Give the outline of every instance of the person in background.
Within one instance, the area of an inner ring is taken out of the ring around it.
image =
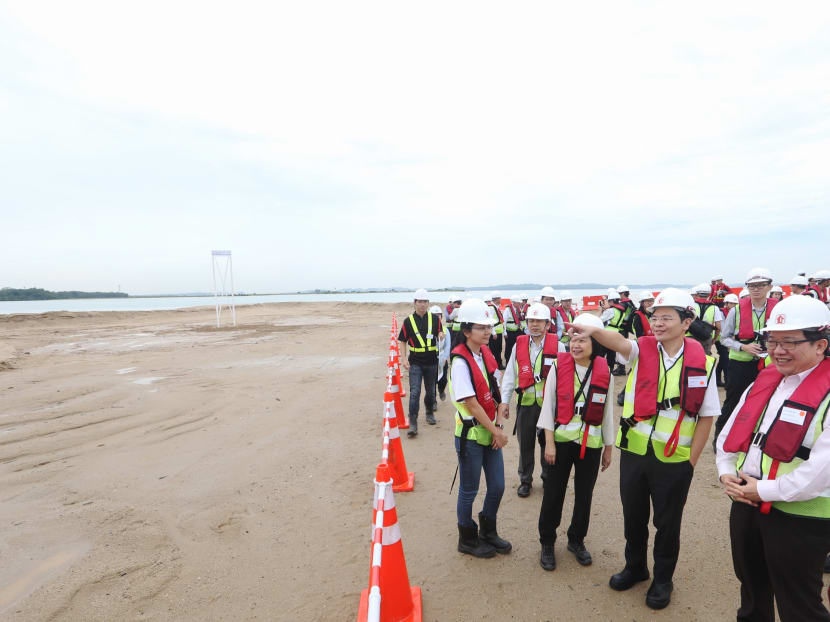
[[[555,292],[551,286],[544,286],[540,293],[540,302],[545,305],[550,309],[551,319],[555,318],[556,310],[556,301]],[[559,333],[555,322],[552,321],[548,328],[548,332],[556,333],[558,339],[561,335]]]
[[[694,301],[697,306],[697,316],[711,328],[711,338],[701,342],[706,354],[710,354],[712,345],[719,333],[722,325],[723,315],[721,309],[714,303],[709,300],[709,285],[702,283],[693,288],[693,297]]]
[[[632,321],[632,328],[636,338],[653,335],[652,333],[649,320],[654,301],[654,296],[652,292],[648,290],[643,290],[639,295],[638,306],[634,314]]]
[[[714,342],[718,356],[718,362],[716,370],[717,387],[725,387],[728,372],[729,354],[729,349],[720,342],[721,336],[720,330]],[[724,319],[731,309],[737,306],[739,302],[738,298],[734,293],[729,293],[724,297],[723,304],[723,311]],[[722,330],[723,324],[723,320],[720,327]]]
[[[565,328],[565,324],[571,323],[576,318],[576,313],[572,303],[573,296],[570,291],[564,290],[560,295],[560,305],[555,307],[556,333],[560,336],[559,341],[565,346],[565,350],[568,351],[568,344],[570,339],[570,335]]]
[[[784,294],[783,290],[780,286],[774,285],[770,290],[769,297],[775,299],[780,302],[782,299]]]
[[[620,296],[620,303],[626,308],[625,311],[623,321],[623,330],[622,332],[623,336],[627,338],[631,332],[631,323],[636,306],[630,297],[630,292],[627,285],[619,285],[617,291]]]
[[[445,391],[448,381],[448,364],[451,348],[452,339],[451,330],[448,324],[444,323],[442,332],[439,341],[437,392],[441,401],[446,400],[446,395]],[[436,305],[429,309],[429,312],[435,314],[441,314],[441,309]],[[433,408],[433,412],[437,411],[437,401]]]
[[[790,283],[791,291],[793,295],[801,295],[805,293],[808,285],[808,279],[803,275],[796,275],[790,279]]]
[[[462,301],[460,295],[454,294],[449,297],[448,303],[446,307],[443,312],[443,316],[444,324],[448,326],[452,323],[454,316],[454,311],[460,307]]]
[[[729,365],[726,388],[726,395],[722,408],[722,412],[716,424],[716,437],[722,429],[746,388],[754,381],[763,365],[763,349],[760,339],[761,333],[777,301],[767,297],[772,285],[772,277],[768,269],[762,268],[753,268],[748,272],[745,282],[749,296],[739,300],[739,305],[730,311],[724,322],[720,342],[729,349]]]
[[[501,398],[495,374],[499,367],[487,346],[495,319],[492,308],[480,300],[472,298],[465,301],[459,310],[458,318],[462,324],[457,345],[452,349],[450,369],[450,393],[456,410],[455,447],[459,464],[459,487],[457,505],[458,551],[479,558],[493,557],[497,553],[509,553],[512,548],[511,543],[499,537],[497,530],[497,514],[504,491],[504,467],[502,449],[510,439],[503,429],[503,419],[497,414]],[[482,469],[485,476],[487,490],[478,524],[472,519],[472,507],[478,492]]]
[[[436,422],[433,409],[436,403],[435,395],[438,373],[438,348],[442,327],[440,315],[428,313],[429,295],[425,289],[418,289],[414,295],[414,312],[405,319],[402,323],[398,338],[402,345],[402,364],[409,372],[409,428],[406,435],[413,439],[418,433],[418,417],[422,381],[425,395],[426,422],[433,426]]]
[[[601,317],[606,329],[617,333],[624,337],[624,324],[628,307],[620,302],[620,293],[612,288],[608,290],[608,306],[602,313]],[[616,376],[625,376],[625,366],[616,361],[615,352],[608,352],[608,363],[612,370],[612,374]]]
[[[653,609],[661,609],[669,605],[673,586],[673,576],[679,556],[682,516],[695,466],[707,441],[713,420],[720,412],[717,390],[711,379],[715,359],[706,355],[698,342],[684,336],[695,315],[694,301],[688,293],[675,288],[666,288],[656,296],[650,323],[654,335],[631,342],[617,332],[574,324],[573,333],[595,338],[602,346],[617,351],[619,360],[632,364],[626,387],[625,402],[616,444],[620,451],[620,491],[623,509],[626,563],[624,569],[610,578],[609,586],[621,592],[649,578],[647,563],[648,527],[652,504],[654,509],[653,522],[656,528],[653,550],[654,564],[654,579],[646,594],[646,605]]]
[[[730,287],[724,284],[722,275],[719,274],[712,277],[710,281],[709,301],[713,303],[722,309],[725,296],[731,293]]]
[[[505,360],[509,360],[512,352],[513,347],[520,332],[522,321],[521,305],[511,299],[504,309],[503,316],[505,331]]]
[[[554,570],[556,566],[554,547],[557,529],[560,525],[565,494],[572,467],[574,471],[574,501],[572,518],[567,533],[568,541],[567,550],[574,554],[579,564],[586,566],[592,564],[592,558],[584,543],[588,530],[593,491],[599,470],[605,471],[611,464],[615,431],[610,396],[614,392],[613,381],[602,348],[596,340],[585,336],[573,336],[571,353],[561,353],[554,363],[553,373],[548,375],[544,388],[544,399],[538,424],[545,434],[544,454],[545,466],[544,491],[538,523],[541,546],[540,565],[546,570]],[[593,326],[602,330],[602,322],[596,315],[585,313],[574,319],[572,324]]]
[[[509,402],[514,390],[518,393],[516,420],[514,430],[517,434],[519,445],[519,455],[518,474],[520,483],[517,490],[518,497],[528,497],[532,488],[537,432],[537,423],[544,393],[544,383],[559,351],[564,349],[554,333],[547,332],[551,319],[549,307],[538,302],[529,308],[527,316],[529,335],[519,336],[502,378],[501,391],[503,402],[500,407],[500,416],[505,419],[509,418]],[[544,474],[544,461],[541,468]]]
[[[818,270],[811,275],[808,282],[807,294],[825,303],[828,303],[828,286],[830,286],[830,271],[826,270]]]
[[[489,348],[496,360],[500,369],[504,369],[504,364],[502,358],[503,347],[504,319],[500,308],[501,300],[500,293],[494,290],[491,294],[491,299],[487,303],[493,311],[496,322],[495,322],[489,343]]]
[[[830,401],[830,359],[828,355],[828,331],[830,312],[824,304],[805,296],[791,296],[775,306],[769,324],[762,329],[768,336],[766,343],[772,362],[745,391],[717,440],[717,465],[720,481],[733,501],[729,521],[734,573],[741,583],[741,601],[737,620],[775,620],[774,602],[781,622],[830,621],[830,614],[822,602],[822,574],[830,548],[830,419],[827,412]]]

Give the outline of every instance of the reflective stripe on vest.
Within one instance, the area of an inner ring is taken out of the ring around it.
[[[438,348],[434,341],[433,326],[433,320],[432,313],[427,313],[427,337],[426,344],[420,334],[417,327],[414,313],[407,318],[413,331],[413,338],[410,338],[411,342],[416,339],[420,347],[415,347],[409,344],[409,351],[418,353],[428,352],[437,352]]]
[[[625,314],[625,308],[620,305],[613,304],[611,305],[614,310],[614,316],[610,319],[606,329],[610,329],[618,332],[622,332],[622,326],[624,322]]]
[[[511,314],[511,320],[505,322],[505,327],[508,332],[515,332],[519,331],[520,324],[521,318],[521,312],[517,308],[515,304],[511,300],[509,307]]]
[[[664,456],[666,446],[676,426],[681,408],[679,403],[667,408],[661,408],[655,416],[643,421],[637,421],[633,418],[636,395],[636,378],[639,359],[632,368],[626,385],[624,406],[621,424],[617,434],[616,447],[644,456],[651,441],[654,455],[662,462],[683,462],[689,460],[691,443],[696,425],[696,417],[686,414],[681,422],[677,447],[671,456]],[[659,368],[657,396],[660,403],[680,397],[680,389],[684,356],[679,357],[669,370],[665,370],[662,354],[658,352]],[[707,354],[706,361],[707,387],[711,379],[715,359]]]
[[[742,304],[745,299],[749,305],[754,333],[756,334],[765,326],[768,313],[767,308],[770,304],[768,299],[765,308],[765,312],[758,316],[748,297],[741,300]],[[735,306],[735,328],[733,338],[743,344],[754,343],[758,343],[758,339],[746,340],[739,338],[741,323],[741,309],[742,305]],[[742,350],[734,350],[730,347],[729,352],[729,356],[730,360],[745,361],[743,362],[752,361],[756,358],[751,354],[747,353]]]

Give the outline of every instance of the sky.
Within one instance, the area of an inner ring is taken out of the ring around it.
[[[735,286],[753,266],[765,266],[782,283],[798,272],[830,267],[827,239],[830,193],[830,2],[718,2],[535,3],[445,2],[49,2],[0,2],[0,286],[161,293],[212,291],[211,249],[232,249],[236,290],[263,293],[321,288],[480,286],[499,283],[699,283],[720,272]]]

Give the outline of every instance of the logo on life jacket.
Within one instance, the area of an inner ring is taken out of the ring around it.
[[[520,374],[524,373],[522,374],[532,373],[529,365],[522,365],[520,370]]]
[[[776,316],[776,324],[784,324],[786,321],[786,315],[782,313],[781,313]]]

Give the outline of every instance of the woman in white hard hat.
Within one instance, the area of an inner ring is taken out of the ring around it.
[[[764,268],[756,267],[748,272],[745,281],[749,296],[740,299],[738,307],[730,311],[722,326],[721,343],[729,349],[729,371],[726,386],[726,396],[715,429],[717,437],[746,388],[754,381],[763,365],[763,349],[760,341],[761,331],[765,326],[777,301],[768,297],[773,281],[770,271]]]
[[[632,328],[636,338],[652,335],[649,319],[650,318],[654,300],[654,296],[652,292],[648,290],[643,290],[639,295],[639,303],[634,315],[632,322]]]
[[[450,392],[456,411],[455,446],[458,457],[460,474],[457,507],[457,517],[459,536],[458,551],[478,557],[492,557],[496,552],[507,553],[513,548],[509,542],[500,538],[496,529],[498,508],[504,491],[504,469],[502,449],[508,441],[498,409],[501,398],[495,375],[498,366],[487,345],[495,319],[492,309],[481,300],[468,298],[461,306],[458,318],[462,325],[458,338],[459,343],[452,349],[450,371]],[[482,469],[484,473],[487,489],[482,510],[479,514],[480,529],[472,517],[472,506],[478,491]]]
[[[646,605],[659,610],[669,604],[673,587],[672,579],[679,555],[682,515],[695,466],[706,443],[713,420],[720,412],[717,390],[711,379],[715,362],[694,339],[684,337],[694,317],[694,302],[688,292],[669,287],[657,295],[651,322],[653,336],[630,341],[618,333],[590,326],[574,325],[574,333],[593,337],[602,345],[618,353],[618,361],[632,365],[626,388],[625,402],[616,444],[621,449],[620,466],[620,487],[626,543],[624,569],[611,577],[609,584],[613,589],[621,591],[649,578],[647,563],[648,529],[651,505],[654,509],[653,522],[656,528],[653,550],[654,560],[654,579],[646,594]]]
[[[499,408],[501,417],[505,419],[509,417],[509,403],[514,390],[518,393],[518,401],[514,431],[517,435],[519,446],[519,462],[518,467],[519,485],[516,492],[519,497],[528,497],[532,488],[537,432],[537,424],[544,394],[544,383],[559,351],[564,351],[564,347],[557,339],[555,334],[548,332],[551,316],[549,307],[537,302],[528,309],[527,316],[529,335],[522,335],[518,337],[502,378],[501,393],[503,401]],[[540,455],[540,461],[544,473],[544,464]]]
[[[546,570],[554,570],[556,566],[554,547],[557,529],[560,525],[564,500],[571,469],[574,469],[574,499],[573,514],[567,533],[568,541],[567,550],[574,554],[579,564],[586,566],[592,564],[592,559],[584,544],[588,529],[593,490],[601,463],[604,472],[611,463],[614,438],[613,408],[610,397],[613,393],[613,380],[602,348],[596,340],[584,335],[572,335],[570,353],[562,353],[553,361],[554,371],[548,375],[544,390],[544,399],[538,424],[544,431],[545,439],[544,457],[546,464],[543,497],[538,524],[541,547],[540,565]],[[576,317],[572,324],[594,326],[602,330],[602,321],[593,314],[585,313]]]
[[[783,298],[783,294],[784,294],[783,290],[780,286],[774,285],[770,290],[769,297],[775,299],[780,302]]]
[[[781,622],[830,621],[830,614],[822,602],[822,572],[830,547],[830,418],[827,413],[830,402],[830,359],[828,355],[828,329],[830,313],[824,304],[806,296],[790,296],[775,307],[765,332],[767,348],[774,364],[765,368],[742,396],[717,440],[717,465],[720,479],[733,501],[729,518],[734,571],[741,584],[741,604],[737,614],[739,620],[773,620],[775,602]]]
[[[804,294],[808,285],[808,281],[805,275],[796,275],[790,279],[790,283],[791,291],[793,295],[800,295]]]

